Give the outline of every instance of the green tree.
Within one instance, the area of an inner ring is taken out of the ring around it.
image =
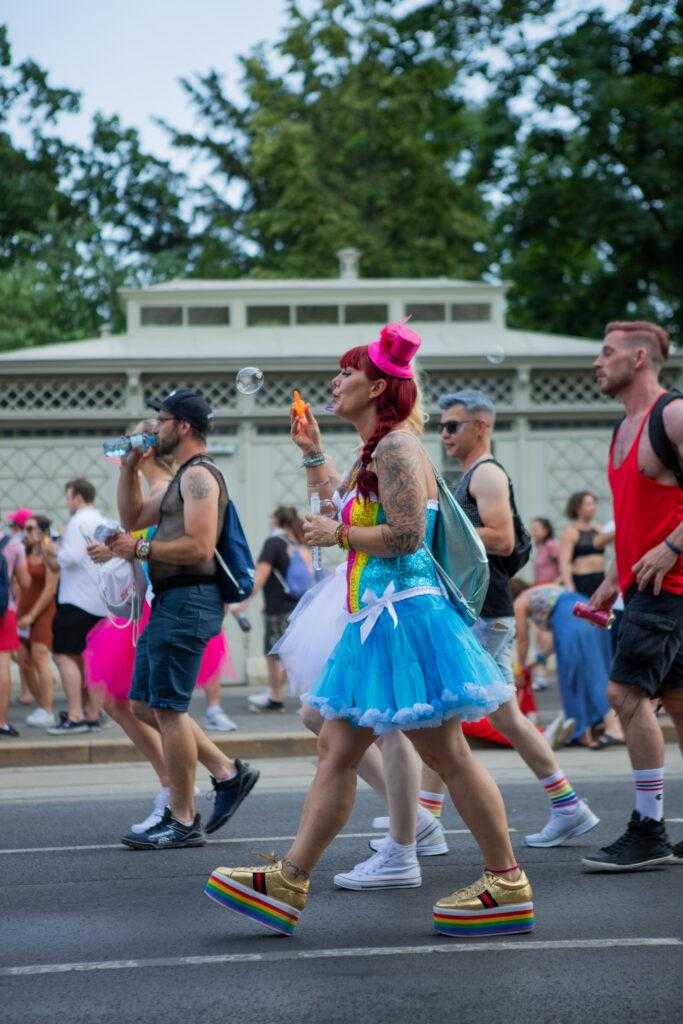
[[[29,60],[13,67],[6,29],[0,26],[0,349],[82,338],[95,334],[104,321],[121,331],[125,322],[116,290],[121,286],[147,283],[188,271],[192,247],[192,229],[182,211],[186,182],[164,162],[143,151],[137,132],[122,125],[117,117],[94,116],[89,142],[84,147],[65,143],[57,133],[63,118],[79,109],[79,95],[71,90],[52,87],[45,71]]]
[[[472,152],[479,144],[478,112],[455,86],[464,64],[453,44],[454,26],[448,15],[459,5],[430,3],[419,14],[400,17],[386,1],[323,0],[309,16],[295,2],[289,5],[287,26],[272,58],[261,48],[242,60],[244,101],[236,104],[227,96],[221,76],[215,70],[182,83],[198,115],[199,130],[192,133],[171,132],[174,143],[209,160],[212,174],[201,194],[199,215],[206,226],[194,273],[222,272],[221,252],[229,270],[269,276],[324,276],[337,274],[336,249],[352,244],[362,251],[362,270],[367,277],[447,275],[476,278],[485,270],[488,239],[487,207],[472,171]]]
[[[498,147],[489,164],[488,178],[504,197],[493,229],[498,241],[498,271],[510,281],[510,321],[514,326],[597,337],[607,320],[624,317],[653,319],[666,324],[680,339],[683,319],[680,264],[683,238],[683,91],[681,77],[681,7],[672,0],[632,3],[628,15],[610,15],[601,10],[585,11],[557,28],[552,37],[533,44],[523,33],[507,50],[509,64],[491,76],[494,87],[486,117],[489,124],[503,126],[510,148]],[[522,96],[525,100],[525,114],[519,114]]]

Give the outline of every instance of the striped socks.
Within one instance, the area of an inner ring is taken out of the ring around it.
[[[633,774],[635,786],[635,809],[642,817],[646,817],[656,821],[661,821],[663,817],[663,768],[655,769],[634,770]]]
[[[552,813],[570,813],[575,811],[578,805],[578,798],[573,788],[561,770],[539,780],[543,786],[550,800]]]
[[[421,807],[430,812],[437,819],[441,817],[444,800],[444,794],[420,790],[418,796],[418,802]]]

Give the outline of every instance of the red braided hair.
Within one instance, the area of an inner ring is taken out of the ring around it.
[[[357,478],[357,488],[360,498],[367,498],[373,493],[377,493],[378,483],[376,474],[367,468],[377,445],[384,436],[409,417],[417,399],[417,386],[413,379],[402,379],[385,374],[374,365],[368,355],[368,345],[355,347],[344,353],[340,359],[340,368],[351,368],[363,371],[370,381],[383,380],[387,381],[387,386],[375,401],[375,405],[378,423],[375,430],[364,446],[361,455],[361,468]]]

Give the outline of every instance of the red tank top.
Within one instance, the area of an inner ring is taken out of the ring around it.
[[[651,408],[644,416],[635,438],[622,464],[617,469],[613,462],[614,439],[610,448],[608,467],[608,477],[612,493],[615,524],[615,549],[620,590],[625,595],[635,584],[634,564],[648,551],[662,542],[683,520],[683,490],[676,485],[663,485],[646,476],[638,467],[638,453],[641,436],[650,414]],[[663,580],[662,589],[673,594],[683,594],[683,565],[680,557]]]

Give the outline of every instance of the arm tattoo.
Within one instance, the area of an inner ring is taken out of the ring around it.
[[[424,539],[427,492],[424,476],[424,459],[421,446],[418,440],[403,432],[391,432],[382,439],[374,454],[374,462],[378,479],[380,499],[388,522],[381,527],[384,541],[388,551],[394,555],[408,554],[418,550]]]
[[[207,477],[205,472],[188,474],[187,478],[187,482],[189,493],[193,499],[198,500],[206,499],[211,493],[211,484]]]

